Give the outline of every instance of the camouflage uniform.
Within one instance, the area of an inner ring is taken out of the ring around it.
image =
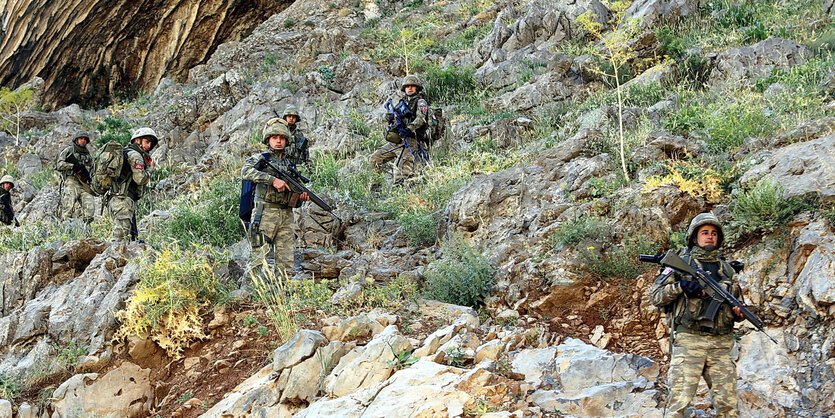
[[[298,118],[296,123],[286,123],[290,133],[290,137],[285,152],[286,156],[297,165],[302,165],[309,168],[310,162],[309,150],[310,142],[304,135],[302,131],[298,128],[298,124],[302,121],[296,106],[288,105],[284,112],[283,118],[286,122],[287,116],[292,115]]]
[[[280,169],[287,169],[292,161],[285,156],[284,150],[279,151],[270,147],[270,153],[253,155],[246,160],[241,171],[241,178],[256,183],[252,221],[249,227],[248,236],[252,251],[250,270],[254,270],[259,265],[262,269],[262,278],[266,273],[264,264],[279,278],[283,272],[288,276],[292,275],[294,250],[294,221],[292,209],[290,205],[291,192],[287,191],[278,192],[272,184],[277,175],[273,169],[262,162],[268,154],[269,163]],[[290,132],[284,123],[268,123],[264,130],[263,142],[269,146],[269,137],[276,135],[289,138]]]
[[[14,209],[11,200],[10,190],[14,188],[14,179],[9,175],[4,175],[0,181],[0,223],[7,225],[11,225],[16,222],[15,220]],[[3,184],[9,183],[11,187],[7,191]]]
[[[148,128],[141,128],[134,132],[130,144],[125,148],[126,159],[119,177],[110,193],[109,204],[110,215],[113,220],[112,240],[136,239],[136,221],[135,216],[136,202],[144,195],[145,187],[150,180],[151,174],[147,163],[151,161],[149,153],[144,151],[135,140],[147,137],[152,141],[151,151],[156,145],[158,140],[154,131]]]
[[[93,159],[86,146],[82,146],[77,142],[79,138],[87,138],[89,143],[89,135],[83,131],[78,131],[72,140],[73,144],[65,149],[59,154],[55,169],[61,173],[63,183],[61,201],[63,219],[80,216],[84,223],[88,224],[92,222],[95,211],[95,197],[89,185],[83,182],[75,164],[66,161],[73,156],[81,167],[86,170],[88,178],[93,171]]]
[[[742,320],[733,314],[732,308],[727,304],[722,305],[713,321],[701,319],[708,306],[709,298],[699,297],[688,297],[683,287],[683,280],[693,280],[688,277],[682,277],[670,269],[665,269],[655,282],[651,294],[651,301],[656,307],[663,308],[671,320],[672,349],[669,373],[670,394],[668,399],[666,416],[682,417],[697,390],[700,377],[703,376],[710,389],[718,417],[737,417],[737,399],[736,390],[737,374],[730,353],[735,341],[731,334],[734,328],[734,322]],[[723,240],[723,229],[717,218],[709,213],[703,213],[693,218],[687,233],[688,247],[679,252],[682,258],[695,268],[703,269],[738,298],[742,290],[733,279],[734,269],[718,256]],[[702,225],[714,225],[719,232],[719,240],[715,249],[699,247],[695,242],[695,236]]]
[[[428,103],[421,93],[423,88],[417,76],[410,75],[404,78],[402,89],[404,96],[401,101],[405,103],[412,116],[411,120],[404,120],[410,130],[418,140],[422,140],[427,126],[429,108]],[[379,173],[383,164],[397,158],[400,154],[400,150],[392,151],[404,142],[397,132],[389,130],[386,134],[387,143],[376,150],[370,158],[370,165],[373,170]],[[414,173],[415,159],[413,154],[407,150],[403,155],[396,177],[398,181],[410,176]],[[417,91],[411,95],[405,94],[405,88],[410,85],[417,86]],[[410,142],[411,147],[417,145]]]

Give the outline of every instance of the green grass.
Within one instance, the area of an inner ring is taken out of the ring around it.
[[[731,202],[730,209],[733,220],[729,223],[730,235],[730,241],[734,240],[742,236],[759,232],[770,232],[788,223],[798,212],[813,208],[810,203],[799,198],[787,198],[783,196],[784,188],[779,184],[766,178],[761,180],[755,185],[749,188],[742,189]]]

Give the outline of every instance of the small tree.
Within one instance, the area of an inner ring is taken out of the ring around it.
[[[640,18],[625,19],[625,10],[629,7],[630,3],[626,1],[617,1],[611,4],[612,18],[609,22],[612,30],[605,33],[603,25],[597,21],[597,16],[590,9],[578,17],[577,24],[601,42],[602,48],[593,49],[593,54],[599,58],[607,61],[612,65],[614,74],[610,74],[598,68],[592,68],[592,71],[608,78],[613,78],[616,88],[618,108],[620,157],[624,176],[629,182],[629,176],[625,161],[623,122],[623,104],[620,77],[622,68],[635,59],[637,55],[630,45],[631,41],[635,40],[640,32]]]
[[[6,87],[0,88],[0,125],[2,129],[10,133],[13,130],[15,134],[16,146],[20,146],[20,116],[22,112],[30,108],[33,104],[34,92],[30,87],[26,86],[13,91]]]

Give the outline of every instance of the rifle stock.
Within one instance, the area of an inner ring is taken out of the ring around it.
[[[639,260],[643,262],[653,262],[673,269],[683,274],[689,275],[698,281],[702,285],[713,300],[718,303],[712,303],[712,308],[707,316],[712,318],[721,303],[727,303],[734,307],[739,307],[742,315],[748,321],[759,331],[763,333],[776,344],[778,343],[774,338],[767,334],[764,329],[765,323],[752,312],[740,301],[735,297],[720,284],[703,271],[692,267],[687,263],[672,250],[670,250],[664,255],[639,255]],[[744,266],[740,262],[738,266]],[[732,266],[735,270],[737,266]]]

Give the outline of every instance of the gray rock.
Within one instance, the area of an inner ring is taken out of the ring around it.
[[[343,356],[334,370],[325,380],[325,390],[329,395],[339,397],[373,386],[386,380],[394,370],[394,366],[387,364],[388,360],[393,360],[396,353],[406,350],[410,351],[411,347],[407,339],[399,334],[396,326],[390,325],[382,332],[376,336],[364,347],[358,347]]]
[[[3,399],[0,399],[0,418],[12,418],[13,416],[13,411],[11,403],[7,400]]]
[[[316,349],[327,344],[328,340],[322,333],[305,329],[299,331],[284,344],[273,352],[273,370],[280,371],[286,368],[297,364],[313,355]]]
[[[18,168],[23,175],[29,177],[35,175],[43,169],[43,165],[39,157],[35,154],[28,153],[24,153],[19,157],[17,165]]]
[[[663,25],[674,23],[683,18],[697,15],[699,10],[699,0],[639,0],[632,3],[628,9],[624,12],[624,20],[634,18],[641,19],[642,26],[651,28]]]
[[[124,363],[119,367],[100,377],[97,373],[79,374],[74,376],[59,386],[52,395],[52,406],[57,414],[62,417],[79,417],[91,415],[113,417],[134,417],[147,416],[150,412],[154,396],[153,387],[150,382],[151,369],[142,369],[133,363]]]
[[[835,173],[832,169],[835,164],[835,134],[824,137],[789,145],[775,151],[762,162],[745,172],[740,179],[740,184],[752,184],[766,177],[783,186],[784,190],[784,197],[800,197],[812,194],[819,196],[822,201],[827,202],[835,200]]]
[[[811,52],[805,47],[793,41],[779,38],[769,38],[754,45],[730,49],[719,54],[716,59],[710,77],[709,83],[714,89],[726,90],[750,86],[759,79],[770,76],[774,70],[788,70],[797,65],[803,64],[812,57]]]

